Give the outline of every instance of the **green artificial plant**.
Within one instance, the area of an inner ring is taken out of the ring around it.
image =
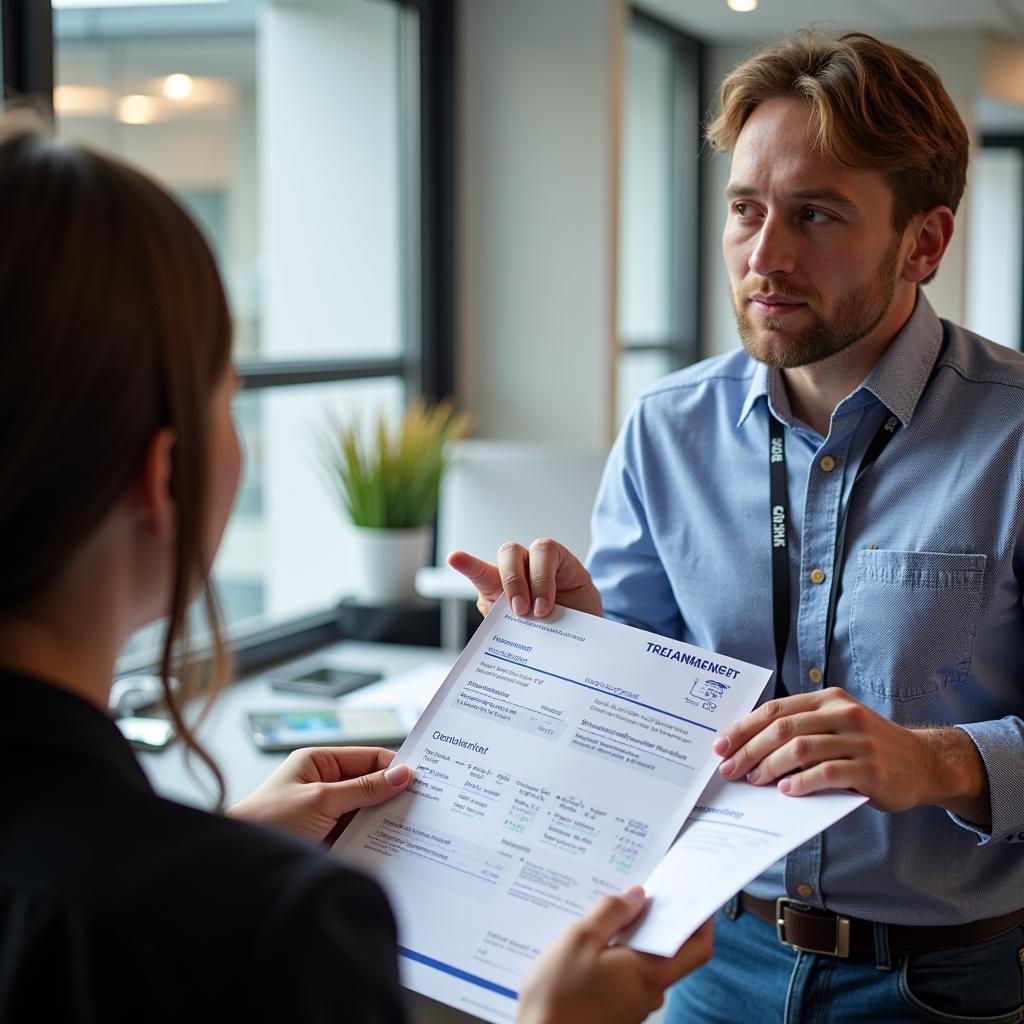
[[[430,524],[436,512],[440,483],[447,461],[446,444],[466,435],[469,425],[468,418],[457,412],[449,401],[430,407],[418,400],[407,407],[397,431],[391,430],[382,414],[368,431],[354,421],[342,422],[333,416],[323,436],[321,453],[332,487],[354,526],[403,530]]]

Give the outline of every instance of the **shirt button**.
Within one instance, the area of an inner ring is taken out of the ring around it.
[[[809,577],[814,584],[822,584],[826,578],[826,574],[819,568],[815,568],[810,572]]]
[[[831,455],[827,455],[822,457],[819,463],[821,470],[827,473],[833,471],[837,464],[835,459]]]
[[[797,892],[800,897],[807,899],[813,895],[813,889],[809,884],[803,883],[797,887]]]
[[[816,667],[812,667],[807,674],[812,683],[819,684],[823,681],[823,675],[820,669]]]

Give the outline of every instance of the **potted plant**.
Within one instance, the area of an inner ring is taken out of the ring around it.
[[[413,598],[415,572],[430,559],[432,523],[436,512],[441,479],[447,463],[446,444],[467,434],[469,420],[446,401],[431,408],[419,400],[407,408],[396,431],[390,428],[383,414],[368,426],[332,418],[323,436],[321,456],[332,487],[350,523],[351,589],[354,598],[369,604],[383,604]]]

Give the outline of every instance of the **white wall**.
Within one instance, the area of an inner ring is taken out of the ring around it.
[[[976,190],[972,207],[971,229],[968,239],[969,269],[965,326],[985,337],[1014,348],[1020,348],[1022,259],[1022,190],[1024,171],[1020,152],[1012,148],[983,149],[976,157],[974,175]]]
[[[1024,103],[1024,76],[1021,69],[1024,62],[1024,46],[1018,41],[999,37],[987,36],[982,40],[983,52],[983,61],[981,91],[989,97],[1006,102],[1018,104]]]
[[[399,185],[397,49],[393,42],[398,13],[389,5],[356,0],[337,0],[330,4],[269,4],[261,18],[259,66],[261,158],[266,288],[266,321],[262,352],[265,357],[381,355],[400,352],[400,306],[398,193]]]
[[[477,436],[603,447],[608,442],[612,417],[612,362],[615,316],[615,246],[617,211],[618,97],[626,14],[626,0],[462,0],[459,9],[459,265],[458,392],[475,421]]]
[[[703,295],[706,320],[703,355],[712,355],[732,349],[738,344],[726,273],[722,264],[721,237],[725,214],[722,192],[728,180],[728,161],[726,157],[715,157],[705,179],[705,274]],[[983,39],[976,34],[942,35],[886,36],[886,41],[903,47],[932,63],[938,70],[969,131],[973,129],[973,105],[982,83]],[[968,187],[957,215],[954,236],[935,281],[926,288],[929,299],[940,316],[963,323],[966,309],[967,243],[970,213],[970,173]],[[705,82],[708,95],[715,97],[722,78],[738,63],[758,49],[760,43],[708,47]]]
[[[399,14],[392,5],[356,0],[333,0],[329,3],[270,3],[260,20],[258,133],[260,152],[264,315],[260,354],[269,358],[398,354],[400,345],[398,82],[395,28]],[[316,461],[316,433],[323,428],[327,407],[343,419],[382,411],[393,416],[400,402],[400,389],[393,380],[358,385],[288,388],[272,393],[263,404],[264,575],[267,613],[294,612],[343,591],[348,575],[342,517],[326,489]]]

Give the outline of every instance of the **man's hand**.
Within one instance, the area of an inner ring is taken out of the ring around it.
[[[448,564],[468,578],[478,590],[477,607],[484,616],[503,592],[507,595],[513,612],[521,617],[532,613],[537,619],[547,616],[556,604],[600,616],[603,611],[600,595],[583,565],[565,546],[549,538],[534,540],[528,549],[517,543],[509,542],[502,545],[497,552],[497,564],[491,564],[460,550],[448,555]]]
[[[712,949],[711,923],[707,922],[671,957],[660,957],[609,944],[616,935],[638,918],[647,905],[642,890],[636,886],[619,896],[603,896],[586,916],[568,927],[558,940],[537,959],[524,981],[518,1004],[517,1024],[637,1024],[662,1004],[664,989],[711,958]]]
[[[714,744],[715,752],[726,758],[718,770],[726,777],[763,785],[778,781],[780,791],[797,797],[828,788],[851,789],[868,797],[871,807],[893,813],[928,804],[948,809],[977,824],[986,825],[991,817],[986,773],[980,757],[969,737],[957,728],[909,729],[896,725],[870,709],[839,688],[828,689],[769,701],[723,731]]]
[[[296,750],[251,794],[228,810],[229,815],[261,824],[283,828],[316,842],[323,840],[330,833],[339,834],[348,817],[358,809],[384,802],[406,789],[412,780],[412,772],[407,765],[392,765],[395,753],[387,749],[371,747],[322,747]]]

